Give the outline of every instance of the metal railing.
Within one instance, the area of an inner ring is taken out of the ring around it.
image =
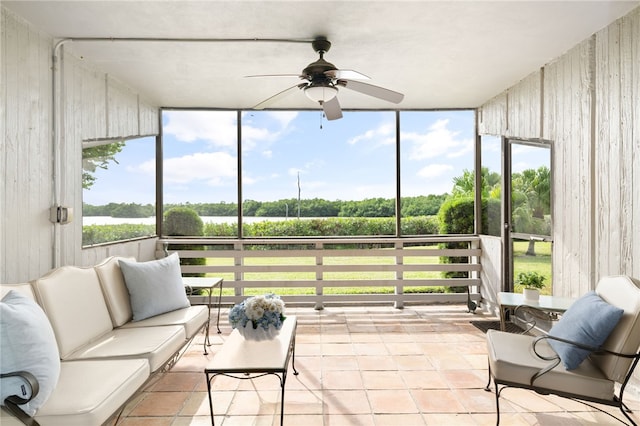
[[[325,238],[195,239],[187,238],[158,240],[156,258],[177,252],[182,259],[206,258],[205,265],[182,265],[182,274],[197,273],[224,278],[225,295],[221,298],[224,305],[232,305],[246,298],[245,290],[258,288],[266,292],[284,288],[297,290],[281,297],[286,303],[300,305],[311,304],[317,309],[321,309],[327,304],[369,304],[392,303],[399,309],[408,303],[457,303],[479,299],[480,252],[478,236],[447,236],[360,238]],[[424,287],[468,287],[462,293],[436,292]],[[454,257],[456,263],[442,263],[442,257]],[[457,278],[446,278],[442,272],[456,272]],[[464,248],[449,248],[453,243]],[[348,295],[340,291],[349,287]],[[228,289],[234,289],[231,296]],[[192,300],[197,303],[203,300]]]

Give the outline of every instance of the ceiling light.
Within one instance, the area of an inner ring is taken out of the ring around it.
[[[315,102],[324,102],[328,101],[332,99],[337,95],[338,89],[333,86],[329,85],[311,85],[305,88],[305,93],[308,98]]]

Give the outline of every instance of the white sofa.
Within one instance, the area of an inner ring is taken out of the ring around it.
[[[66,266],[55,269],[46,275],[29,283],[0,285],[0,297],[4,298],[12,289],[36,301],[46,316],[53,332],[60,361],[59,377],[50,395],[32,417],[41,425],[88,426],[104,424],[123,407],[125,403],[141,389],[153,374],[171,366],[197,333],[208,325],[209,313],[207,305],[189,306],[134,322],[128,290],[119,264],[121,260],[136,261],[132,259],[112,257],[93,267]],[[0,418],[1,425],[20,424],[15,417],[6,412],[4,406]],[[1,348],[3,357],[8,348]]]

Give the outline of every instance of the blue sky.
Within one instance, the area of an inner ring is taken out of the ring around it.
[[[345,111],[343,119],[332,121],[324,120],[320,111],[248,111],[242,113],[243,165],[243,198],[264,201],[298,197],[298,175],[301,199],[322,198],[330,200],[358,200],[377,197],[391,198],[395,196],[395,113],[391,111],[359,112]],[[164,159],[164,198],[166,203],[236,202],[237,132],[235,111],[165,111],[163,115]],[[401,188],[403,196],[439,194],[451,191],[453,177],[473,168],[474,115],[472,111],[450,111],[438,112],[401,112]],[[155,203],[155,141],[153,137],[128,141],[126,148],[116,158],[119,165],[110,165],[108,170],[96,173],[97,181],[92,189],[84,192],[84,202],[96,205],[117,202]]]

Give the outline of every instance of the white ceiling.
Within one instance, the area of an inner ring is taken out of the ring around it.
[[[405,97],[399,106],[342,88],[338,97],[344,109],[404,109],[477,107],[638,6],[640,1],[392,1],[184,1],[4,1],[3,5],[55,38],[95,37],[279,39],[309,39],[325,35],[333,44],[324,58],[339,68],[356,70],[371,77],[370,83],[404,93]],[[161,106],[179,107],[249,108],[272,95],[299,82],[295,77],[243,78],[255,74],[297,74],[318,57],[309,43],[259,42],[74,42],[65,43],[64,48],[130,86]],[[299,91],[273,105],[278,108],[314,108],[314,104]]]

